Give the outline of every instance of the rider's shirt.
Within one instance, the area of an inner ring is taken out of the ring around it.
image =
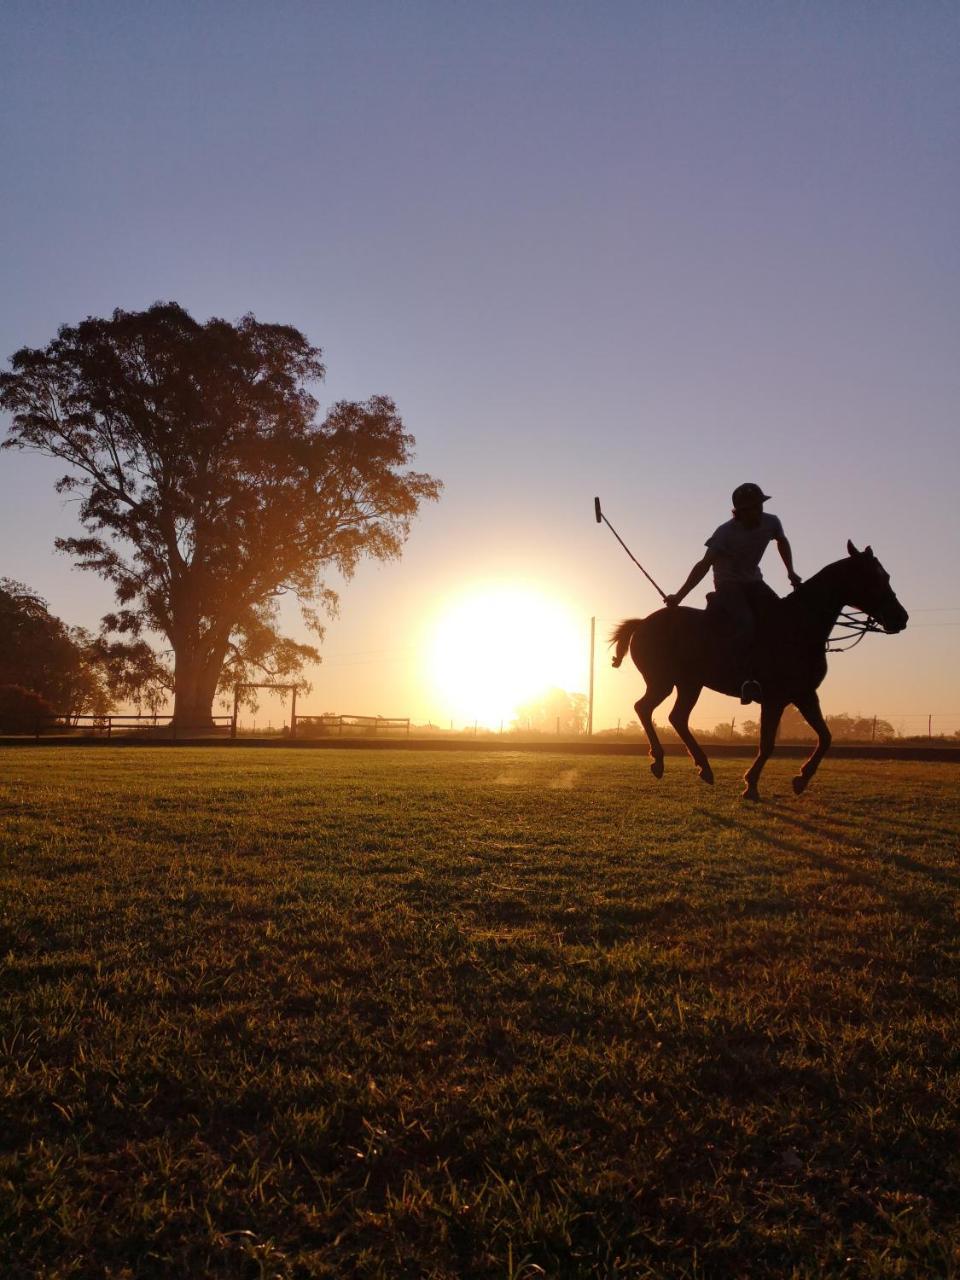
[[[704,544],[717,555],[713,569],[715,586],[719,588],[726,583],[741,583],[763,581],[759,563],[769,542],[784,537],[783,530],[779,517],[764,511],[756,528],[748,529],[737,519],[732,519],[718,527]]]

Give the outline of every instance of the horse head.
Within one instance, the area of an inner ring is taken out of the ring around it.
[[[869,546],[859,551],[849,539],[847,543],[849,573],[848,604],[877,621],[886,633],[895,634],[905,629],[908,621],[908,615],[890,586],[890,577]]]

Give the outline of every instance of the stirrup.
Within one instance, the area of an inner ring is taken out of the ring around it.
[[[743,682],[740,693],[740,701],[741,705],[748,705],[753,702],[760,702],[762,698],[762,689],[760,683],[754,679],[748,679]]]

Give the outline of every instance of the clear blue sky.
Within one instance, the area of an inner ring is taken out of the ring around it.
[[[296,324],[325,349],[330,374],[320,400],[390,393],[418,441],[418,466],[445,480],[445,498],[419,522],[401,563],[363,569],[346,589],[311,701],[315,709],[443,716],[416,673],[424,616],[471,581],[521,576],[563,597],[586,622],[649,612],[656,597],[591,513],[594,493],[652,575],[674,590],[727,510],[733,485],[752,478],[773,494],[802,574],[842,555],[847,537],[872,544],[889,569],[914,625],[900,638],[872,638],[834,664],[823,693],[826,709],[881,713],[909,730],[930,712],[960,727],[960,522],[957,517],[960,300],[960,8],[952,3],[651,3],[53,4],[7,0],[0,42],[4,188],[0,212],[0,356],[50,340],[59,324],[172,297],[201,318],[243,314]],[[92,624],[112,603],[108,588],[52,552],[53,535],[74,529],[73,511],[52,493],[53,466],[9,451],[0,457],[0,573],[29,582],[69,621]],[[598,722],[628,718],[641,683],[622,672],[599,679]],[[697,721],[711,724],[736,710],[730,700],[705,698]],[[774,552],[764,564],[772,586],[786,586]]]

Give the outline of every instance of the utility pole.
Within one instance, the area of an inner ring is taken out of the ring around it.
[[[593,735],[594,696],[594,663],[596,618],[591,616],[590,643],[589,692],[588,717],[587,731],[588,737]]]

